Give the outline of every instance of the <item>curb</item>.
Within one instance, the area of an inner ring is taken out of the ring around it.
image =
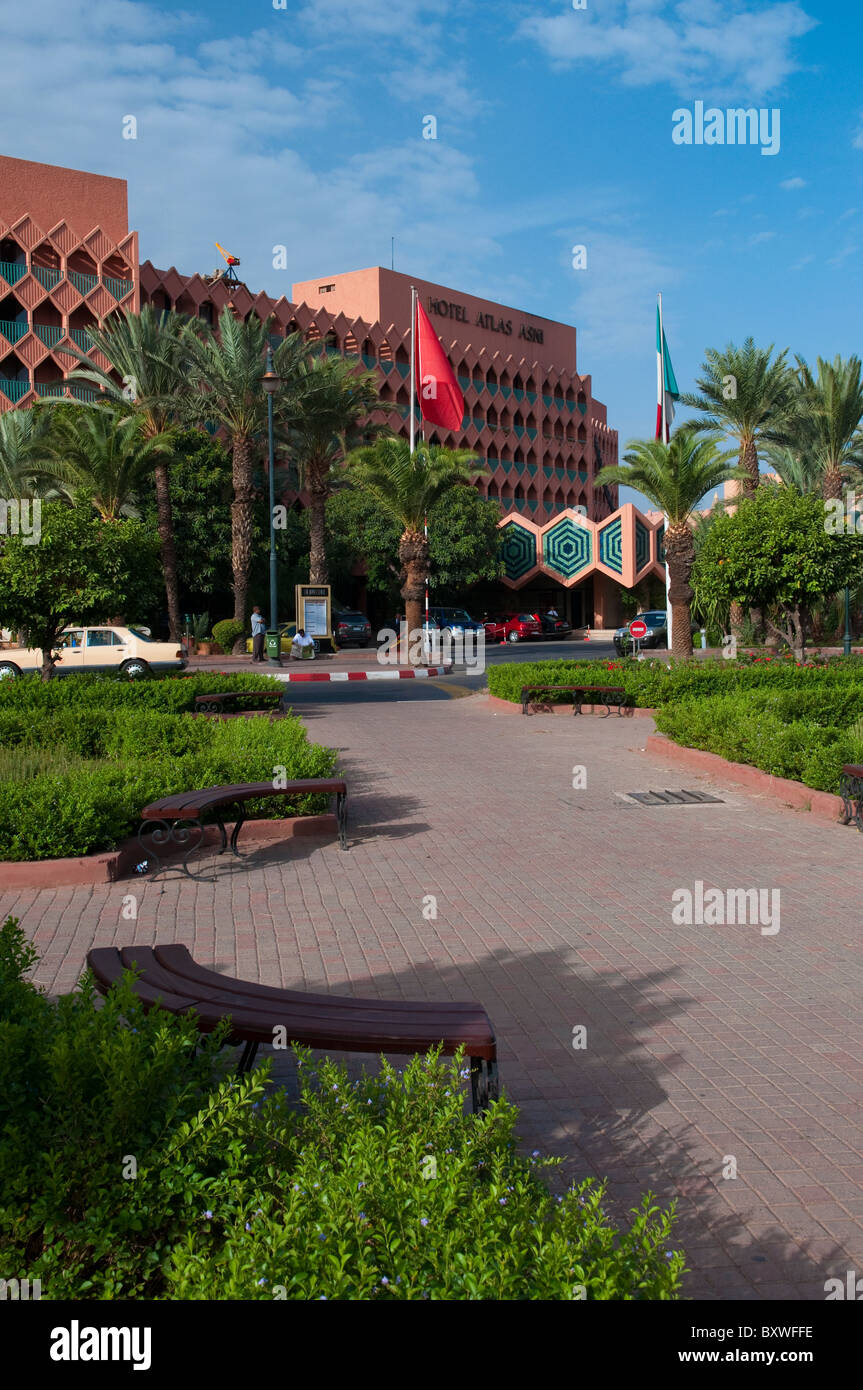
[[[442,666],[404,670],[376,670],[348,672],[303,673],[276,675],[276,678],[285,682],[313,682],[382,680],[426,678],[449,675],[452,670],[452,666]]]
[[[47,889],[58,885],[73,886],[114,883],[125,879],[148,883],[150,876],[137,874],[134,867],[147,855],[135,837],[131,837],[121,843],[116,850],[96,852],[87,856],[27,861],[0,861],[0,891],[20,889]],[[330,836],[337,833],[337,822],[334,813],[323,813],[311,816],[249,821],[244,822],[241,847],[253,843],[260,846],[276,844],[302,836]],[[220,839],[217,826],[208,825],[199,848],[211,848],[219,845]],[[159,857],[167,864],[184,853],[182,846],[164,846]],[[234,824],[226,822],[226,831],[230,835]]]
[[[759,794],[780,802],[784,807],[807,812],[837,824],[843,814],[843,803],[838,795],[807,787],[801,783],[767,773],[750,765],[732,762],[719,755],[675,743],[662,734],[648,735],[645,748],[646,753],[710,774],[721,780],[746,787]]]

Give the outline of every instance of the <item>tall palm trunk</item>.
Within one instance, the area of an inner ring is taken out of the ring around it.
[[[168,466],[167,462],[159,462],[155,465],[154,477],[157,511],[157,523],[160,540],[161,561],[163,570],[171,641],[179,641],[181,624],[176,548],[173,525]]]
[[[422,631],[423,611],[426,582],[430,569],[428,540],[422,532],[406,529],[399,541],[399,558],[401,565],[401,592],[410,647],[410,658],[413,664],[421,664],[421,649],[414,635]]]
[[[760,480],[757,449],[755,439],[747,438],[741,442],[739,457],[739,466],[746,469],[748,476],[743,480],[742,491],[744,496],[750,497],[754,495],[759,485]]]
[[[233,501],[231,506],[232,526],[232,560],[234,603],[234,620],[245,625],[249,607],[248,588],[252,549],[253,523],[255,493],[252,468],[252,451],[250,439],[238,435],[233,441],[232,468]]]
[[[669,596],[672,614],[672,656],[678,659],[687,660],[692,657],[691,610],[693,591],[689,581],[695,557],[694,542],[691,529],[686,522],[668,528],[665,539],[665,549],[669,575]]]
[[[840,470],[832,464],[825,469],[822,480],[822,496],[824,501],[840,500],[843,494],[843,478]]]
[[[307,489],[310,500],[309,510],[310,564],[309,580],[311,584],[324,585],[329,583],[329,577],[325,531],[325,508],[328,492],[326,484],[327,464],[322,467],[319,463],[310,461],[307,467]]]

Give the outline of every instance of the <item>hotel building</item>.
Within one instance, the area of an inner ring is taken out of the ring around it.
[[[333,351],[356,357],[379,374],[381,396],[397,407],[391,426],[406,435],[409,428],[410,288],[415,285],[458,377],[466,401],[461,430],[428,432],[429,441],[472,450],[488,470],[475,482],[481,494],[501,504],[506,587],[528,592],[507,602],[511,608],[562,598],[573,622],[607,627],[619,619],[619,591],[653,574],[662,578],[661,524],[630,506],[618,507],[616,489],[593,487],[598,470],[617,461],[617,434],[608,427],[606,407],[593,394],[591,376],[577,371],[576,328],[380,267],[330,275],[292,285],[291,299],[254,292],[220,274],[187,274],[139,262],[137,233],[129,230],[126,181],[0,156],[0,412],[50,396],[97,397],[94,389],[65,383],[76,362],[60,348],[71,343],[88,352],[87,328],[118,309],[135,311],[146,304],[195,316],[213,325],[226,304],[238,315],[272,318],[274,339],[295,331]],[[93,348],[88,355],[108,367]]]

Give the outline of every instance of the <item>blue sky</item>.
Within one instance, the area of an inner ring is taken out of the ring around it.
[[[395,268],[578,326],[580,371],[589,371],[622,441],[652,433],[655,416],[655,301],[663,290],[667,339],[681,389],[691,387],[705,348],[751,335],[812,357],[859,351],[863,225],[863,87],[859,84],[860,9],[849,1],[591,0],[580,11],[568,0],[491,3],[487,0],[300,0],[191,4],[180,10],[129,0],[47,0],[4,10],[3,153],[127,178],[142,257],[192,273],[216,265],[215,239],[239,256],[250,288],[289,294],[292,281],[389,261],[391,235],[396,237]],[[677,146],[671,140],[673,111],[695,103],[780,109],[782,145],[774,157],[750,146]],[[272,247],[288,247],[288,269],[273,270]],[[572,246],[587,247],[587,270],[572,269]],[[422,139],[424,115],[438,119],[437,141]],[[138,139],[121,138],[126,115],[137,117]]]

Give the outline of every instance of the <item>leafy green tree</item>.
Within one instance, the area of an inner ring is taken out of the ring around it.
[[[145,439],[170,442],[178,428],[191,388],[187,366],[187,347],[191,332],[188,317],[172,312],[162,312],[147,304],[138,314],[117,312],[109,316],[101,326],[86,329],[91,344],[86,353],[69,345],[58,349],[75,358],[79,364],[69,380],[93,383],[116,410],[138,417]],[[177,555],[174,533],[170,481],[171,449],[162,449],[152,457],[159,537],[171,639],[178,640],[180,632]],[[111,366],[105,371],[89,354],[96,348]]]
[[[70,507],[56,500],[41,503],[41,533],[39,543],[31,546],[21,534],[4,537],[0,554],[0,624],[23,633],[28,646],[42,650],[42,679],[51,679],[55,665],[53,652],[65,626],[103,621],[125,608],[137,615],[152,604],[158,573],[158,535],[142,521],[133,519],[103,522],[86,507]]]
[[[635,441],[627,446],[623,466],[607,466],[595,478],[595,486],[606,484],[626,485],[640,492],[667,517],[664,541],[669,577],[669,595],[672,617],[672,650],[675,657],[686,659],[692,656],[691,605],[693,594],[690,578],[695,558],[695,544],[693,536],[693,514],[700,500],[708,493],[728,480],[743,476],[743,469],[728,467],[731,451],[721,451],[717,435],[700,436],[684,426],[674,433],[667,444],[660,440]]]
[[[462,601],[466,593],[482,582],[495,582],[501,578],[504,568],[500,555],[500,508],[498,503],[484,499],[474,487],[455,487],[443,495],[429,512],[429,537],[434,601]]]
[[[807,606],[825,596],[833,595],[845,586],[858,584],[863,574],[863,539],[854,534],[831,535],[826,529],[824,500],[813,494],[802,496],[788,487],[762,488],[754,498],[742,499],[735,512],[718,518],[706,536],[697,558],[696,586],[706,602],[738,602],[745,607],[763,607],[768,628],[788,645],[800,661],[805,653],[805,619]]]
[[[421,444],[411,454],[408,440],[390,435],[353,452],[348,459],[349,480],[377,501],[384,512],[396,522],[400,531],[398,546],[400,590],[409,634],[421,630],[425,588],[431,566],[429,541],[424,532],[424,522],[438,501],[459,484],[468,484],[485,471],[468,451],[455,451],[436,445]],[[420,660],[420,653],[411,642],[412,659]]]
[[[750,336],[739,348],[732,342],[721,352],[707,349],[701,377],[696,382],[698,392],[681,395],[681,402],[701,412],[701,418],[687,424],[689,428],[720,433],[734,440],[738,449],[738,465],[743,471],[743,494],[749,496],[755,494],[759,481],[759,450],[771,443],[787,444],[798,425],[801,409],[799,393],[793,369],[787,364],[787,349],[773,357],[773,345],[766,349],[757,348]]]

